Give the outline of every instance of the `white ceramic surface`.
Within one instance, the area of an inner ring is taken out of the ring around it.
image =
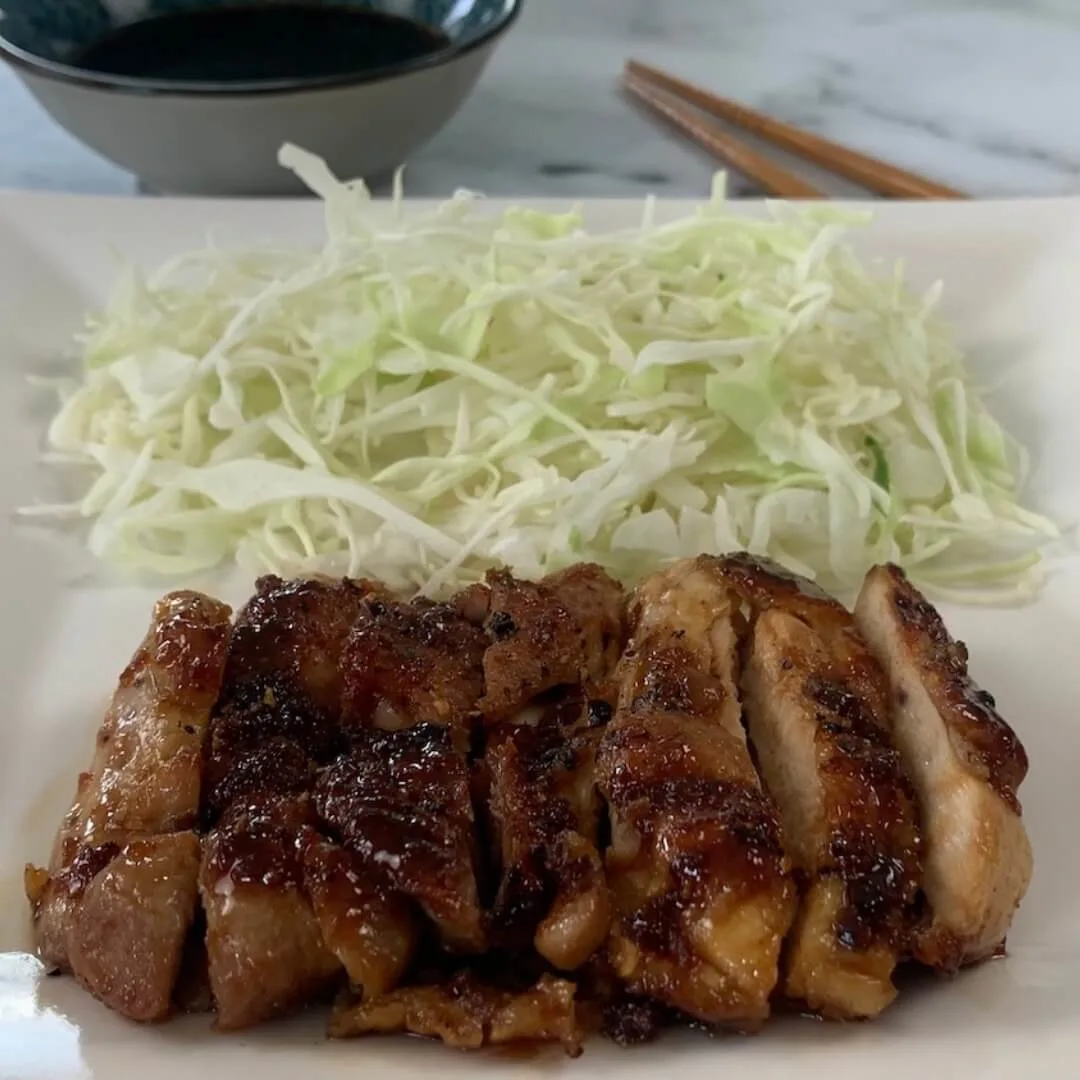
[[[0,597],[0,701],[0,955],[0,1031],[1,1080],[175,1080],[243,1076],[282,1080],[395,1076],[396,1080],[567,1077],[588,1080],[617,1071],[621,1080],[706,1080],[717,1076],[897,1080],[939,1074],[954,1080],[1069,1080],[1080,1075],[1080,863],[1075,856],[1075,823],[1080,817],[1080,730],[1075,707],[1080,687],[1080,558],[1062,562],[1037,605],[1010,611],[945,608],[946,619],[971,646],[974,675],[992,690],[1027,745],[1033,767],[1021,794],[1036,855],[1035,881],[1009,938],[1011,956],[947,983],[919,979],[878,1023],[840,1026],[795,1019],[778,1021],[757,1038],[708,1038],[690,1033],[630,1052],[597,1042],[573,1063],[554,1052],[529,1059],[492,1055],[467,1056],[414,1040],[386,1039],[332,1045],[323,1040],[317,1015],[228,1037],[211,1034],[206,1018],[190,1018],[157,1028],[137,1027],[104,1010],[67,979],[46,979],[24,953],[28,932],[20,882],[23,863],[44,858],[116,677],[140,636],[157,589],[97,585],[83,576],[87,560],[73,541],[14,526],[13,508],[51,490],[51,481],[33,467],[45,414],[24,376],[54,366],[86,306],[99,300],[113,273],[110,246],[150,263],[186,247],[213,225],[224,224],[226,237],[315,237],[320,208],[310,203],[100,200],[0,194]],[[1032,497],[1042,508],[1069,519],[1080,519],[1080,484],[1077,480],[1080,312],[1074,299],[1080,254],[1080,199],[1015,204],[885,205],[861,245],[869,254],[904,257],[916,283],[946,280],[945,311],[972,352],[976,371],[997,387],[995,402],[1004,420],[1036,450]],[[596,227],[629,223],[638,205],[594,203],[587,210]]]
[[[713,162],[620,99],[616,78],[626,56],[638,56],[794,122],[982,197],[1080,193],[1080,86],[1075,73],[1080,51],[1080,3],[1071,0],[617,0],[526,0],[520,22],[499,47],[476,92],[442,132],[409,160],[408,187],[413,195],[447,195],[459,185],[496,195],[613,196],[644,194],[703,196]],[[131,193],[133,177],[85,149],[47,118],[10,71],[0,68],[0,186],[86,193]],[[843,185],[825,181],[830,192],[843,193]]]

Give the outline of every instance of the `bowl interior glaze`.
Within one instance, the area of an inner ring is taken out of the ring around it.
[[[0,43],[24,54],[23,59],[35,58],[50,64],[67,66],[80,50],[114,29],[136,20],[159,15],[212,8],[251,6],[251,0],[76,0],[0,0]],[[451,47],[464,47],[484,36],[514,13],[517,0],[308,0],[340,6],[356,7],[410,18],[440,30],[450,39]]]

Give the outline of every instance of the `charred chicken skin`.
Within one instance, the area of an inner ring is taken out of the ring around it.
[[[599,747],[598,782],[610,809],[612,842],[606,862],[617,915],[608,949],[615,973],[633,992],[660,1000],[704,1022],[753,1029],[768,1016],[770,997],[777,980],[780,949],[795,911],[795,892],[781,843],[776,807],[761,786],[742,729],[737,683],[737,647],[734,598],[713,558],[698,557],[656,574],[642,582],[631,602],[632,638],[620,665],[618,710]]]
[[[757,558],[738,555],[676,561],[626,592],[599,567],[584,563],[531,582],[499,570],[447,602],[401,599],[375,581],[263,578],[240,613],[195,592],[172,593],[156,605],[148,633],[123,673],[45,868],[25,870],[39,954],[109,1007],[137,1021],[161,1021],[179,1009],[213,1009],[218,1029],[240,1030],[320,1001],[333,1002],[331,1036],[406,1031],[465,1048],[548,1041],[575,1055],[588,1032],[603,1028],[620,1044],[642,1042],[677,1022],[756,1031],[778,997],[830,1018],[873,1018],[894,999],[893,968],[910,957],[946,972],[998,952],[1031,877],[1031,853],[1016,794],[1028,766],[1019,740],[967,674],[967,658],[933,609],[894,566],[870,572],[854,614],[809,583]]]
[[[764,783],[779,805],[785,843],[802,883],[799,914],[789,940],[782,987],[786,995],[825,1015],[840,1018],[874,1017],[896,997],[890,975],[907,948],[912,906],[918,893],[920,844],[914,794],[892,742],[885,675],[855,631],[851,614],[830,596],[772,564],[745,555],[724,559],[724,573],[748,609],[742,681],[748,730]]]
[[[602,809],[596,787],[596,751],[605,726],[613,711],[615,669],[625,640],[623,588],[598,567],[582,564],[535,582],[522,582],[506,574],[490,574],[486,587],[459,599],[459,607],[485,626],[489,643],[484,656],[486,748],[478,769],[485,787],[499,881],[492,911],[493,931],[504,948],[532,948],[558,971],[573,971],[585,963],[605,940],[610,926],[610,900],[598,843]]]
[[[950,637],[938,613],[895,566],[881,566],[869,572],[855,607],[856,623],[887,672],[895,741],[917,791],[925,841],[925,867],[921,884],[930,911],[917,932],[914,951],[918,959],[945,972],[990,956],[1001,948],[1012,919],[1031,881],[1032,850],[1022,820],[1017,791],[1028,770],[1027,756],[1013,729],[997,714],[993,697],[975,685],[968,674],[966,648]]]
[[[172,1010],[172,991],[180,970],[186,939],[195,914],[200,842],[192,830],[198,821],[203,767],[203,748],[211,713],[222,685],[231,615],[228,606],[194,592],[168,594],[155,606],[149,631],[122,675],[99,732],[91,768],[79,777],[76,797],[59,830],[47,870],[27,867],[26,880],[41,958],[53,969],[71,972],[88,991],[114,1009],[142,1022],[164,1020]]]

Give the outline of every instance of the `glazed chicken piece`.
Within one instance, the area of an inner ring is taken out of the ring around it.
[[[339,978],[343,966],[360,986],[366,978],[384,990],[395,967],[381,964],[386,946],[373,935],[386,927],[376,898],[360,894],[320,840],[310,796],[320,769],[337,760],[347,745],[340,725],[341,657],[348,631],[375,585],[346,581],[303,580],[290,583],[265,577],[258,582],[256,595],[241,612],[229,643],[225,685],[212,719],[206,759],[202,821],[211,831],[205,843],[199,883],[207,922],[207,974],[222,1030],[244,1028],[305,1005]],[[414,920],[405,915],[405,933],[412,938]],[[367,914],[376,920],[368,927],[362,920]]]
[[[518,581],[507,574],[489,576],[487,587],[472,591],[491,641],[484,658],[489,698],[499,703],[487,718],[489,726],[483,767],[500,881],[492,918],[502,946],[520,951],[531,946],[554,967],[567,971],[580,967],[606,939],[610,922],[610,901],[597,844],[601,809],[595,786],[595,754],[602,731],[612,714],[614,671],[625,639],[624,600],[621,587],[597,567],[585,565],[551,575],[538,584]],[[526,666],[530,645],[540,665]],[[498,721],[507,708],[520,707],[510,719]],[[458,601],[468,610],[467,594]]]
[[[86,889],[96,876],[119,854],[120,848],[115,842],[98,845],[88,844],[72,848],[67,863],[51,869],[42,869],[27,864],[24,869],[24,890],[30,903],[37,956],[50,971],[72,972],[69,957],[71,936]]]
[[[196,910],[199,841],[192,831],[133,839],[122,846],[114,843],[82,846],[70,865],[53,875],[28,869],[27,889],[36,917],[40,956],[46,964],[70,970],[81,985],[102,1003],[135,1021],[161,1021],[172,1013],[172,994],[180,971],[187,935]]]
[[[664,1030],[679,1021],[679,1015],[653,999],[623,994],[602,999],[602,1031],[612,1041],[623,1048],[650,1043],[660,1037]]]
[[[404,975],[414,955],[421,933],[420,923],[410,901],[391,887],[386,875],[343,847],[322,839],[310,844],[304,854],[304,884],[324,941],[344,966],[353,989],[365,999],[381,996],[394,989]]]
[[[235,801],[206,839],[199,877],[200,893],[207,923],[206,944],[209,982],[217,1010],[216,1026],[223,1031],[242,1029],[298,1008],[331,986],[341,969],[341,962],[326,943],[304,888],[305,851],[318,838],[309,798],[266,795]]]
[[[609,896],[597,843],[600,807],[595,787],[595,755],[600,736],[613,708],[604,700],[585,701],[577,691],[528,708],[513,721],[490,732],[484,762],[489,778],[489,805],[500,870],[500,884],[492,916],[503,945],[516,950],[531,946],[554,967],[568,972],[581,966],[606,939],[611,917]]]
[[[607,865],[616,915],[608,950],[614,972],[632,994],[651,997],[707,1023],[754,1030],[769,1014],[769,997],[777,981],[780,948],[795,912],[795,894],[782,848],[776,808],[762,790],[746,744],[740,719],[734,601],[715,558],[685,560],[644,580],[631,602],[632,639],[620,665],[618,710],[601,741],[597,765],[598,782],[610,809],[612,836]]]
[[[193,592],[172,593],[157,604],[149,634],[124,673],[45,870],[25,870],[40,956],[110,1007],[138,1021],[160,1021],[179,1008],[217,1008],[217,1027],[234,1031],[340,993],[330,1034],[407,1031],[468,1048],[523,1041],[556,1041],[576,1055],[586,1027],[632,1044],[686,1019],[750,1031],[765,1020],[784,955],[783,993],[830,1017],[872,1017],[892,999],[891,970],[912,937],[917,958],[946,972],[998,951],[1031,876],[1031,854],[1015,795],[1028,767],[1022,746],[967,675],[966,652],[895,567],[869,574],[854,617],[810,584],[751,556],[687,559],[643,581],[627,611],[621,587],[596,566],[580,565],[531,584],[500,571],[448,604],[398,602],[377,582],[264,579],[232,628],[228,607]],[[612,842],[601,859],[605,819],[597,789],[606,798]],[[473,800],[484,798],[487,816],[474,822]],[[480,860],[478,842],[492,839],[492,858]]]
[[[200,877],[202,902],[206,917],[206,977],[217,1008],[217,1026],[223,1030],[241,1029],[302,1006],[331,982],[343,965],[312,906],[306,879],[306,851],[317,839],[309,796],[319,765],[332,760],[343,746],[337,723],[307,696],[290,676],[254,675],[226,686],[211,722],[206,759],[202,819],[211,830],[206,839]]]
[[[196,910],[199,840],[191,831],[130,840],[82,892],[69,939],[69,957],[74,976],[96,998],[131,1019],[156,1022],[172,1012],[172,993],[180,971],[186,939]]]
[[[425,723],[402,731],[358,731],[351,753],[323,771],[315,785],[315,799],[321,824],[364,864],[383,873],[392,889],[414,899],[438,928],[446,946],[460,952],[478,952],[484,948],[484,929],[476,882],[474,822],[467,762],[455,747],[452,733],[445,727]]]
[[[724,560],[725,571],[751,609],[742,686],[750,737],[765,785],[779,805],[786,849],[805,884],[798,914],[788,945],[782,992],[826,1016],[839,1019],[874,1017],[896,997],[891,972],[905,951],[919,879],[919,841],[914,793],[891,741],[885,675],[855,631],[852,616],[844,607],[811,584],[766,561],[742,554]]]
[[[301,690],[314,705],[335,717],[339,711],[343,688],[341,656],[348,633],[360,615],[366,597],[386,594],[383,585],[363,580],[317,578],[285,580],[269,575],[257,580],[255,594],[239,613],[230,643],[225,682],[230,686],[271,677]]]
[[[1026,892],[1032,873],[1032,853],[1016,793],[1027,772],[1027,755],[1014,732],[996,711],[993,698],[975,685],[968,675],[966,649],[949,635],[938,613],[895,566],[879,566],[869,572],[854,610],[857,624],[887,672],[892,700],[894,738],[916,787],[925,844],[923,888],[930,912],[916,939],[915,954],[922,962],[946,972],[991,956],[1002,947],[1009,925]]]
[[[595,564],[579,564],[535,582],[516,579],[507,571],[489,571],[485,585],[468,590],[455,600],[459,610],[470,620],[483,624],[491,641],[482,659],[486,693],[479,705],[487,723],[510,719],[536,697],[559,686],[588,686],[602,680],[615,667],[622,644],[624,597],[622,587]]]
[[[293,680],[273,675],[261,675],[225,686],[211,721],[204,774],[202,821],[212,827],[233,802],[254,795],[298,795],[311,790],[318,768],[334,761],[346,746],[336,715],[316,706]]]
[[[72,972],[88,990],[112,1008],[136,1020],[162,1020],[170,1013],[172,992],[195,907],[198,842],[191,830],[198,816],[203,746],[210,712],[221,683],[230,618],[230,608],[198,593],[178,592],[156,603],[149,631],[123,674],[101,727],[91,769],[79,777],[76,797],[58,832],[47,871],[27,867],[26,880],[40,956],[48,967]]]
[[[374,1033],[406,1032],[439,1039],[448,1045],[466,1050],[515,1043],[560,1042],[571,1057],[580,1054],[583,1035],[576,1017],[574,983],[544,974],[532,988],[519,992],[487,986],[470,973],[461,973],[445,983],[407,987],[379,999],[360,1001],[346,997],[335,1008],[328,1031],[332,1037],[342,1038]]]
[[[461,731],[482,690],[483,633],[448,609],[399,604],[371,583],[261,580],[258,594],[241,614],[230,646],[229,681],[214,719],[207,768],[206,820],[211,824],[223,813],[228,833],[239,813],[244,844],[254,827],[262,850],[272,849],[281,880],[231,877],[225,885],[232,906],[208,898],[211,880],[222,884],[221,828],[211,837],[204,874],[210,976],[222,1027],[242,1027],[306,1003],[344,966],[353,985],[367,995],[387,993],[398,983],[412,956],[423,927],[406,895],[417,897],[455,945],[478,948],[482,932],[471,858],[471,804],[453,786],[466,772],[464,758],[448,745],[425,761],[422,743],[403,731],[395,742],[361,727],[374,718],[390,719],[390,708],[430,710],[451,700],[460,706]],[[243,819],[250,802],[287,808],[314,790],[323,820],[308,819],[303,844],[290,846],[288,828]],[[409,816],[434,792],[467,816],[436,823],[443,831],[433,838]],[[473,668],[451,686],[454,662],[466,655],[469,635],[475,640]],[[345,847],[318,839],[312,829],[318,824],[346,837]],[[449,837],[450,846],[425,860],[424,844],[441,845]],[[348,757],[341,719],[342,703],[352,744]],[[273,965],[274,970],[252,980],[249,970]],[[430,693],[429,686],[449,687],[444,699]],[[243,916],[234,915],[242,886]],[[442,720],[459,720],[448,707]]]
[[[462,617],[452,606],[421,599],[409,604],[374,597],[364,603],[347,641],[342,661],[345,683],[343,706],[344,721],[348,727],[372,726],[388,731],[426,723],[448,727],[459,737],[455,740],[463,751],[468,750],[469,736],[477,716],[477,705],[484,691],[483,659],[488,639],[481,629]]]
[[[343,724],[355,735],[352,756],[324,775],[319,788],[320,809],[329,826],[343,836],[357,872],[374,873],[415,900],[438,925],[448,945],[468,952],[482,947],[482,923],[474,869],[473,817],[466,759],[483,689],[483,657],[487,642],[484,632],[450,606],[421,598],[407,604],[384,597],[371,597],[364,603],[344,649]],[[411,954],[419,928],[401,894],[391,903],[382,884],[364,907],[376,906],[388,952],[375,956],[370,963],[400,971]]]
[[[203,746],[212,709],[222,685],[231,614],[229,607],[195,592],[172,593],[156,603],[149,632],[122,675],[99,733],[89,776],[81,779],[75,819],[65,824],[66,843],[102,843],[114,838],[188,830],[196,824],[199,806]]]

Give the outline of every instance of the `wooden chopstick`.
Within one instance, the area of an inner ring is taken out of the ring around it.
[[[755,182],[768,194],[785,198],[824,198],[824,193],[734,138],[709,126],[693,108],[655,89],[649,82],[630,73],[625,73],[622,86],[630,94],[749,179]]]
[[[650,86],[666,92],[698,108],[860,184],[877,193],[896,197],[920,199],[967,199],[964,193],[845,147],[825,138],[803,130],[712,93],[638,61],[632,60],[625,65],[624,82],[633,81],[636,86]],[[742,169],[729,157],[733,167]]]

